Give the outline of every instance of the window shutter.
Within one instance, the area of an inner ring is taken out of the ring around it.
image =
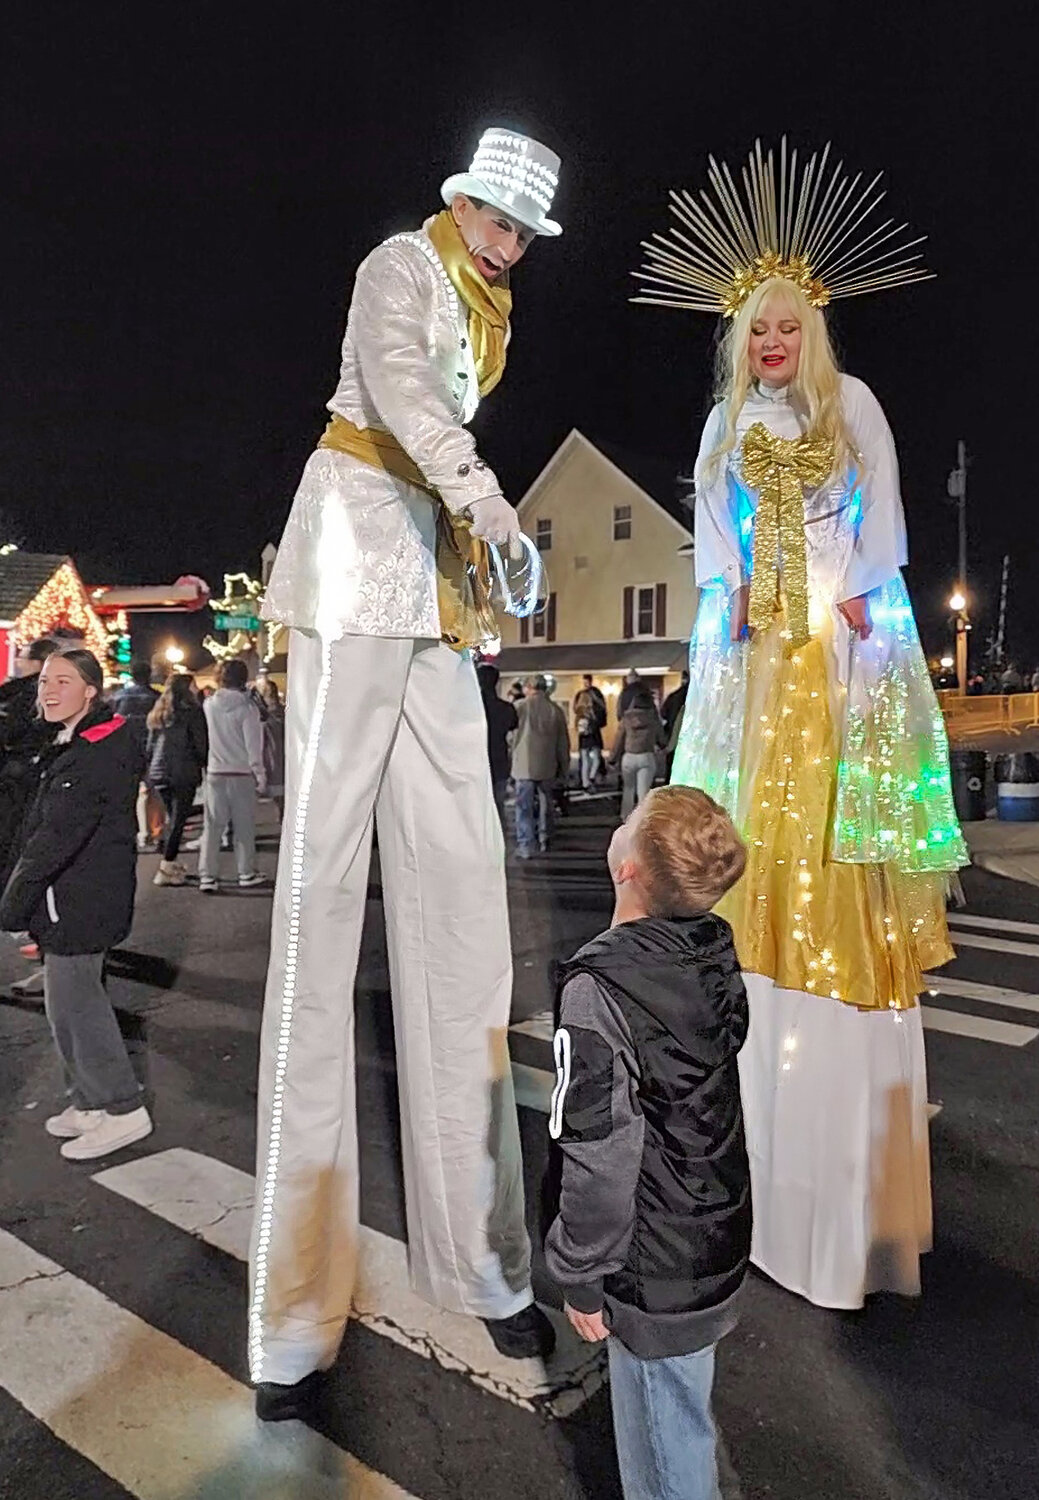
[[[547,625],[546,638],[549,643],[556,640],[556,593],[550,593],[547,605]]]
[[[667,633],[667,583],[656,584],[655,607],[655,633],[657,637],[665,637]]]
[[[529,617],[522,617],[519,622],[520,626],[520,644],[528,644],[530,639],[530,624]]]
[[[634,587],[625,587],[623,591],[623,640],[632,640],[634,633]]]

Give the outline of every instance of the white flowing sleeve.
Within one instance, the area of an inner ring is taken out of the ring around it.
[[[724,428],[724,408],[719,404],[714,407],[705,424],[695,469],[696,497],[694,539],[696,582],[701,587],[721,578],[730,594],[746,582],[743,573],[734,499],[724,460],[708,481],[705,473],[707,460],[721,439]]]
[[[908,558],[905,519],[900,490],[898,461],[892,433],[879,403],[869,387],[859,380],[845,376],[842,381],[845,416],[852,441],[862,456],[857,486],[861,496],[861,515],[853,550],[838,597],[842,600],[864,595],[890,581],[906,563]]]
[[[349,318],[349,329],[358,355],[363,381],[382,423],[392,433],[451,511],[457,513],[480,500],[502,494],[493,471],[479,458],[473,438],[455,412],[445,381],[430,353],[438,288],[425,257],[400,242],[379,246],[358,269]]]

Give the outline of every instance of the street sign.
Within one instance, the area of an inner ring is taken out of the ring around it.
[[[223,631],[229,631],[238,630],[252,633],[257,631],[261,625],[257,616],[251,614],[227,613],[216,612],[214,617],[215,629]]]

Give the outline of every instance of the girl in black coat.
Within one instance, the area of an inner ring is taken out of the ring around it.
[[[50,656],[39,677],[39,701],[43,719],[59,728],[55,739],[40,756],[39,783],[25,821],[21,854],[0,901],[0,926],[9,931],[28,930],[43,952],[47,1016],[65,1075],[69,1107],[46,1121],[47,1132],[63,1141],[63,1157],[89,1161],[148,1136],[153,1128],[104,987],[103,971],[106,950],[123,940],[131,928],[136,881],[136,796],[141,773],[140,753],[124,720],[102,703],[102,669],[90,651],[75,649]]]
[[[168,817],[161,848],[163,854],[153,883],[160,886],[183,886],[186,881],[186,871],[178,858],[185,825],[192,808],[208,760],[208,737],[204,713],[195,694],[194,680],[187,673],[174,673],[148,718],[146,782],[162,799]]]

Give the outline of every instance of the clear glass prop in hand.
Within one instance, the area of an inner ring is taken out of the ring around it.
[[[547,577],[540,553],[531,539],[521,532],[508,547],[502,548],[492,543],[487,544],[491,603],[509,615],[519,618],[527,618],[545,607],[548,595]]]

